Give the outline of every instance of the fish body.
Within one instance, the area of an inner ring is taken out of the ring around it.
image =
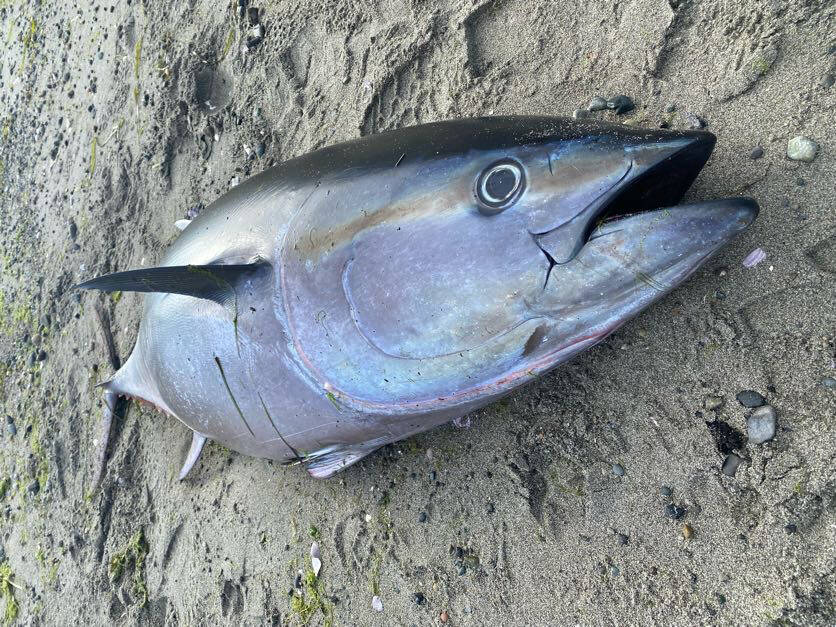
[[[127,362],[104,386],[107,393],[144,399],[179,419],[195,433],[188,470],[207,438],[245,454],[284,461],[304,461],[312,475],[325,478],[380,447],[459,417],[496,400],[596,343],[682,282],[712,254],[755,219],[758,206],[750,199],[738,198],[676,206],[708,158],[716,140],[710,133],[649,130],[549,117],[494,117],[447,121],[396,130],[324,148],[283,163],[249,179],[214,202],[187,226],[156,268],[106,275],[79,287],[147,291],[137,342]]]

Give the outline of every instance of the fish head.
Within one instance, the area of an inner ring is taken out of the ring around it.
[[[439,123],[372,137],[330,160],[356,164],[321,187],[344,184],[339,193],[329,192],[327,208],[318,207],[316,226],[301,222],[289,246],[285,243],[288,310],[297,330],[311,329],[304,347],[317,344],[316,319],[341,320],[340,302],[347,303],[351,328],[358,330],[363,341],[339,350],[347,380],[361,363],[344,359],[373,346],[362,367],[381,356],[402,361],[380,361],[373,371],[415,368],[408,381],[417,395],[430,394],[429,372],[440,382],[435,388],[449,391],[496,377],[507,383],[519,374],[545,371],[596,342],[688,277],[702,262],[754,219],[758,205],[746,198],[677,206],[709,157],[716,139],[709,133],[638,129],[598,122],[520,116]],[[323,290],[319,275],[339,275],[336,292]],[[357,378],[357,390],[370,388],[369,378]],[[392,387],[389,375],[380,394]]]

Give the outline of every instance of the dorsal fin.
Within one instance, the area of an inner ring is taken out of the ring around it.
[[[236,265],[202,265],[166,266],[120,272],[102,276],[76,285],[77,289],[96,289],[107,292],[121,291],[173,293],[211,300],[223,305],[233,304],[235,299],[235,285],[243,279],[256,278],[270,267],[265,261],[256,263]]]

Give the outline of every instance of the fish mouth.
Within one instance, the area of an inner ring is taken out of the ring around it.
[[[676,206],[683,198],[709,159],[717,139],[711,132],[695,131],[668,142],[641,144],[627,149],[633,156],[633,163],[645,166],[639,168],[639,173],[625,181],[598,209],[593,220],[588,223],[584,238],[585,243],[596,228],[604,223],[637,214]],[[657,155],[662,156],[654,162]]]
[[[567,222],[543,232],[531,232],[536,244],[547,258],[550,266],[547,276],[554,266],[571,262],[587,242],[594,231],[603,223],[636,214],[674,206],[680,202],[710,157],[716,142],[716,137],[708,131],[673,132],[636,129],[617,139],[611,150],[623,155],[626,161],[624,169],[619,179]]]

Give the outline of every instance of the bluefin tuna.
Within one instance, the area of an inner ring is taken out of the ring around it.
[[[123,367],[104,383],[106,421],[110,420],[118,395],[142,399],[182,421],[193,433],[193,443],[180,478],[190,470],[207,439],[247,455],[305,464],[312,477],[328,477],[387,444],[433,428],[493,402],[602,340],[631,318],[683,282],[715,252],[754,221],[759,208],[751,198],[737,198],[678,204],[714,150],[715,136],[705,131],[648,130],[585,120],[516,116],[451,120],[390,131],[323,148],[268,169],[229,191],[189,223],[156,267],[109,274],[83,283],[78,288],[147,292],[136,345]]]

